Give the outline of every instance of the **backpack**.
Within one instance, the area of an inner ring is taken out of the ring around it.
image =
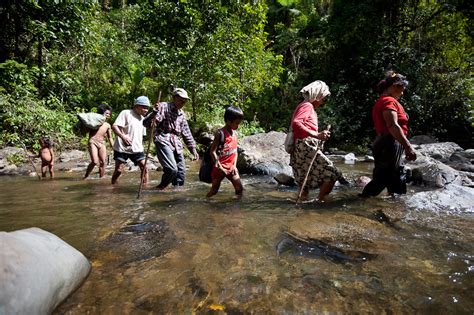
[[[210,144],[204,152],[199,172],[199,180],[206,183],[212,183],[212,179],[211,175],[214,164],[213,163],[211,155],[211,149],[212,143]],[[220,138],[217,150],[218,156],[223,147],[224,147],[225,137],[224,133],[222,129],[217,130],[219,131]]]
[[[284,143],[284,147],[286,152],[290,154],[294,151],[294,134],[292,128],[290,123],[290,125],[289,130],[285,138]]]

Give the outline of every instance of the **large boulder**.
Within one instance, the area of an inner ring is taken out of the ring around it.
[[[248,136],[239,141],[239,154],[237,167],[241,173],[245,173],[259,175],[275,175],[281,173],[292,175],[292,168],[289,166],[290,156],[284,149],[283,143],[287,134],[280,132],[272,131],[268,133],[264,133]]]
[[[418,178],[418,181],[427,186],[438,187],[440,188],[450,184],[464,185],[468,186],[472,184],[472,182],[469,177],[445,164],[428,156],[422,155],[418,155],[417,160],[407,164],[411,170],[412,176]]]
[[[53,234],[37,228],[30,228],[11,232],[0,232],[0,281],[1,285],[0,296],[0,314],[49,314],[70,294],[81,284],[90,271],[90,262],[78,251]]]
[[[0,150],[0,174],[11,175],[18,175],[22,173],[22,170],[12,161],[18,160],[19,163],[22,160],[27,160],[27,157],[25,155],[25,151],[22,149],[14,147],[6,147]]]
[[[413,144],[417,145],[426,144],[436,143],[437,142],[436,138],[433,137],[428,135],[416,135],[418,136],[414,136],[410,139],[410,143]]]
[[[411,208],[417,210],[428,210],[436,212],[441,212],[445,211],[452,212],[467,212],[474,213],[474,188],[456,185],[452,184],[440,189],[415,193],[414,195],[407,197],[406,204]]]
[[[468,150],[456,152],[451,155],[449,159],[448,165],[455,169],[460,171],[474,173],[474,149],[468,149]]]
[[[447,162],[450,158],[453,153],[463,151],[462,147],[457,144],[453,142],[442,142],[438,143],[434,143],[422,144],[418,146],[415,146],[416,152],[433,158],[443,162]]]
[[[67,162],[76,161],[88,160],[88,155],[87,151],[73,150],[69,150],[71,151],[66,151],[61,153],[59,157],[59,162],[63,162],[63,163]]]

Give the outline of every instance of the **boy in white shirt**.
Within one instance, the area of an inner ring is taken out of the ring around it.
[[[150,102],[147,96],[141,96],[135,99],[133,109],[129,110],[123,110],[119,115],[113,124],[112,129],[117,136],[117,139],[114,144],[114,151],[115,169],[112,178],[112,184],[117,183],[118,179],[124,170],[124,166],[129,158],[134,164],[139,166],[142,172],[144,172],[143,183],[148,183],[148,173],[144,163],[145,157],[143,143],[143,137],[146,133],[146,129],[143,125],[143,120],[148,110]]]

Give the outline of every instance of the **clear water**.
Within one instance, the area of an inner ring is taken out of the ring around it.
[[[83,285],[55,310],[59,314],[166,313],[181,314],[216,312],[233,314],[244,313],[310,314],[319,313],[429,313],[472,314],[474,310],[474,217],[472,213],[433,212],[429,209],[418,211],[404,209],[402,200],[378,198],[365,201],[355,198],[358,188],[339,187],[335,190],[330,203],[323,205],[313,203],[295,206],[293,200],[297,189],[277,187],[268,177],[244,177],[245,195],[241,201],[234,200],[232,186],[225,181],[217,197],[210,201],[204,198],[209,186],[197,181],[197,165],[191,164],[185,189],[162,192],[145,190],[141,199],[137,200],[138,173],[127,173],[116,187],[109,185],[110,178],[80,181],[81,174],[59,173],[56,180],[39,181],[35,178],[19,177],[0,177],[0,230],[9,231],[35,226],[54,233],[86,255],[92,263],[92,271]],[[279,256],[276,247],[284,232],[296,223],[301,227],[320,227],[330,234],[346,233],[348,228],[356,229],[358,241],[370,241],[370,248],[378,257],[367,261],[339,263],[330,260],[282,252]],[[126,254],[106,246],[109,238],[129,223],[165,221],[176,239],[163,255],[130,262]],[[407,217],[391,226],[371,219],[375,210],[389,208],[404,212]],[[341,166],[348,177],[371,173],[368,165]],[[157,184],[159,173],[152,173],[152,186]]]

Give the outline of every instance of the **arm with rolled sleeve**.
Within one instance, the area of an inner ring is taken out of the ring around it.
[[[157,125],[164,119],[165,115],[165,108],[164,104],[167,104],[165,103],[159,103],[154,106],[153,111],[145,117],[143,121],[143,125],[147,128],[151,128],[151,124],[154,118],[156,120],[155,124]]]

